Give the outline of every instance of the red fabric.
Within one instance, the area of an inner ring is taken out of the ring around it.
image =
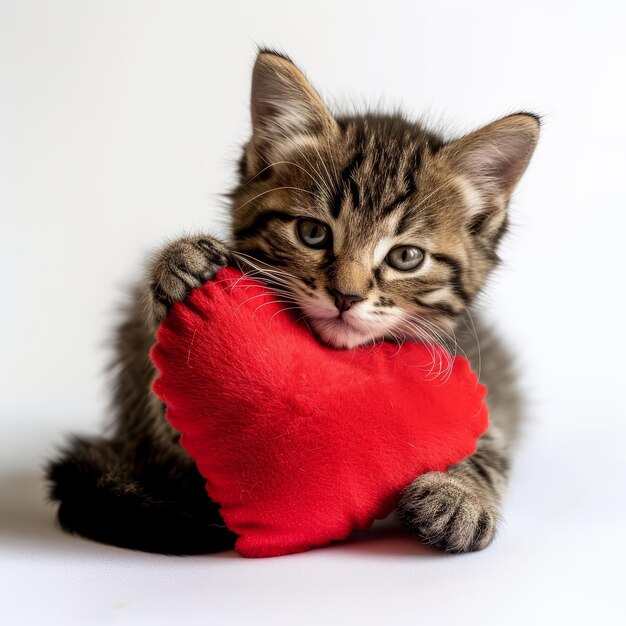
[[[267,287],[229,267],[174,307],[159,329],[151,357],[160,372],[153,389],[167,406],[167,419],[182,433],[181,442],[205,477],[208,495],[220,504],[225,524],[239,536],[235,547],[243,556],[260,557],[293,553],[347,538],[351,531],[368,527],[375,519],[387,516],[397,503],[399,492],[421,474],[433,470],[441,471],[474,452],[477,439],[487,428],[486,390],[478,382],[467,361],[457,356],[448,380],[429,375],[432,348],[410,343],[399,346],[387,343],[346,351],[321,346],[307,329],[282,308]]]

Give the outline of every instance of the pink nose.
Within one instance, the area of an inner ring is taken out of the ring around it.
[[[341,312],[347,311],[355,304],[359,302],[364,300],[364,298],[358,295],[354,294],[346,294],[334,289],[329,289],[330,292],[334,299],[337,309]]]

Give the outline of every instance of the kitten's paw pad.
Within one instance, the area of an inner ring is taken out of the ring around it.
[[[408,527],[424,541],[449,552],[467,552],[480,550],[488,546],[496,535],[497,513],[486,496],[452,475],[436,472],[430,472],[418,478],[404,491],[398,509],[398,513]]]
[[[228,264],[230,256],[228,249],[214,238],[206,237],[193,237],[181,239],[167,246],[158,256],[151,267],[150,276],[150,290],[149,294],[152,316],[155,322],[160,322],[165,316],[172,302],[183,301],[190,291],[215,276],[217,271]]]

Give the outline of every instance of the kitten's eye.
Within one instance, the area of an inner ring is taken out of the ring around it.
[[[306,219],[298,220],[297,227],[298,235],[302,242],[309,247],[317,249],[328,248],[332,238],[330,228],[325,224],[316,220]]]
[[[386,258],[387,264],[396,269],[403,271],[408,271],[416,268],[422,261],[424,257],[423,251],[416,247],[407,245],[394,248],[389,252]]]

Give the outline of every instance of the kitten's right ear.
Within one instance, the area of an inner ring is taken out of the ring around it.
[[[259,153],[280,152],[283,146],[288,149],[297,139],[313,137],[333,133],[337,127],[335,120],[319,95],[301,71],[287,58],[276,53],[268,51],[260,51],[253,70],[251,98],[251,109],[253,133],[252,142]]]

